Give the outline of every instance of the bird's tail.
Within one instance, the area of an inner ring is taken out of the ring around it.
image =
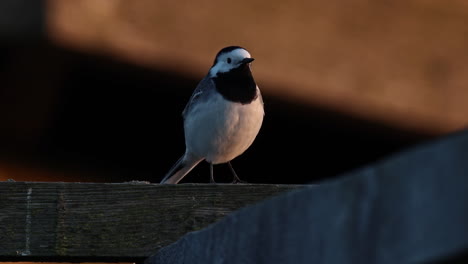
[[[202,159],[198,158],[186,152],[174,165],[165,176],[161,182],[159,183],[162,184],[176,184],[187,174],[200,162],[204,159]]]

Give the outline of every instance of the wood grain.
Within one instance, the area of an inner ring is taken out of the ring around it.
[[[0,259],[4,261],[25,261],[29,260],[68,261],[92,260],[111,261],[136,261],[141,260],[156,252],[160,248],[173,242],[186,233],[203,228],[235,210],[279,193],[297,188],[297,185],[265,185],[243,184],[238,185],[218,184],[192,184],[170,185],[151,184],[57,183],[1,182],[0,190]]]

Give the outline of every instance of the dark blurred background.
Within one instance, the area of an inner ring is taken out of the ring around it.
[[[185,151],[181,113],[198,81],[207,73],[217,51],[227,45],[242,45],[256,58],[252,70],[264,96],[266,115],[261,131],[251,148],[232,162],[242,180],[254,183],[309,183],[334,177],[420,143],[464,128],[468,122],[468,51],[468,5],[463,1],[373,1],[353,0],[346,3],[325,0],[281,2],[259,0],[221,4],[210,0],[195,3],[162,1],[62,1],[58,0],[40,1],[9,0],[0,2],[0,180],[118,182],[136,180],[159,182],[167,171]],[[202,162],[182,182],[209,182],[208,165]],[[217,165],[214,175],[219,182],[229,182],[231,178],[227,166]]]

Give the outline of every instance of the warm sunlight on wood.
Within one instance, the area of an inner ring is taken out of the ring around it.
[[[154,1],[73,1],[49,0],[48,29],[50,37],[63,45],[114,55],[132,62],[156,68],[163,68],[202,77],[216,51],[221,47],[231,44],[247,46],[257,58],[254,69],[264,92],[291,99],[402,128],[433,133],[442,133],[460,129],[468,123],[468,88],[468,51],[468,35],[463,33],[468,19],[468,5],[463,1],[404,1],[382,2],[355,0],[348,2],[345,7],[338,3],[321,0],[309,2],[295,1],[276,5],[270,8],[270,2],[252,1],[240,5],[234,2],[221,5],[209,0],[205,0],[195,5],[180,3],[176,4]]]

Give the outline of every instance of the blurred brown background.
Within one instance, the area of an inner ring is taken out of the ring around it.
[[[184,151],[181,112],[197,82],[206,74],[218,50],[227,45],[242,45],[257,59],[253,65],[254,75],[264,95],[266,111],[265,123],[253,147],[232,163],[242,178],[250,182],[303,183],[331,177],[374,161],[423,141],[463,129],[468,123],[468,51],[468,4],[461,0],[443,1],[424,0],[372,1],[356,0],[344,1],[243,1],[221,3],[217,1],[133,1],[55,0],[30,2],[10,0],[0,4],[0,36],[2,51],[0,78],[0,180],[106,181],[147,180],[157,183]],[[208,182],[208,172],[204,163],[187,177],[187,181]],[[220,181],[229,181],[228,169],[216,165],[215,173]]]

